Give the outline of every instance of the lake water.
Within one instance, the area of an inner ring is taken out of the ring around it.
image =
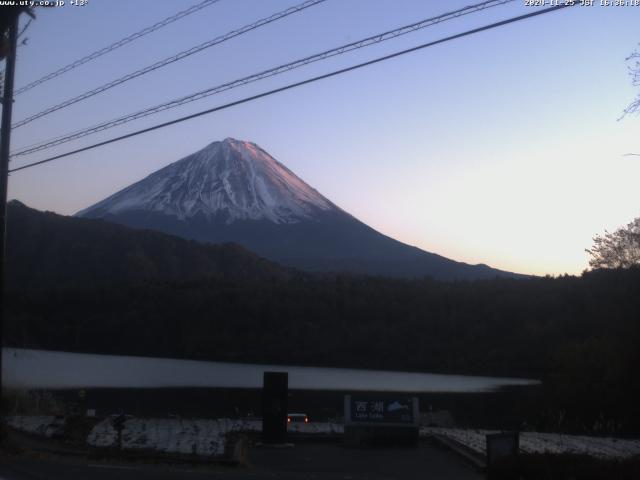
[[[491,392],[505,386],[528,385],[539,384],[538,380],[524,379],[369,370],[214,362],[159,358],[72,353],[40,350],[4,348],[2,352],[2,370],[4,386],[12,388],[39,389],[118,388],[176,388],[197,387],[220,388],[261,388],[264,371],[289,372],[289,387],[293,389],[315,390],[421,392],[445,392],[458,393]]]

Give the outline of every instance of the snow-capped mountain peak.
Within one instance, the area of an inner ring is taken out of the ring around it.
[[[201,242],[213,243],[234,242],[268,259],[290,266],[307,270],[350,272],[413,278],[427,275],[440,279],[465,279],[492,278],[496,275],[514,275],[485,266],[460,263],[402,243],[375,230],[336,206],[254,143],[228,138],[208,145],[199,151],[169,165],[77,214],[82,217],[99,218],[131,227],[155,230]]]
[[[96,204],[78,213],[79,216],[95,216],[116,215],[131,211],[144,211],[164,214],[184,220],[201,214],[206,217],[221,216],[228,223],[238,220],[266,220],[276,223],[295,223],[313,218],[319,211],[340,210],[327,199],[254,143],[228,138],[222,141],[213,142],[201,150],[167,166]]]

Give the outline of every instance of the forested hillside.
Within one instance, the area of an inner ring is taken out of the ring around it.
[[[110,288],[121,285],[138,285],[151,280],[186,281],[205,278],[268,280],[272,278],[287,278],[291,271],[264,259],[236,244],[207,245],[148,230],[136,230],[100,220],[84,219],[59,215],[51,212],[40,212],[13,200],[8,206],[7,245],[7,288],[11,290],[20,289],[77,289]]]
[[[429,279],[405,280],[338,274],[308,274],[280,267],[234,245],[210,246],[151,232],[132,230],[102,221],[70,218],[35,211],[14,203],[10,210],[8,283],[5,340],[10,346],[102,353],[327,366],[337,366],[466,374],[519,376],[543,379],[550,425],[574,431],[640,432],[640,377],[636,372],[640,359],[640,268],[597,270],[575,277],[485,280],[470,282],[440,282]]]

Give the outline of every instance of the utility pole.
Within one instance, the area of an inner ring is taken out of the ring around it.
[[[11,128],[13,99],[15,66],[19,15],[19,10],[10,21],[8,32],[8,43],[6,51],[6,61],[4,85],[2,104],[2,115],[0,131],[0,442],[4,442],[4,410],[2,365],[2,347],[4,342],[5,298],[4,294],[5,286],[5,267],[7,195]]]

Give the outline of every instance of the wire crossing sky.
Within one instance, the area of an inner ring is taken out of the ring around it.
[[[62,67],[16,90],[13,95],[18,95],[45,82],[57,77],[99,57],[103,55],[111,52],[127,44],[153,32],[176,21],[216,3],[221,0],[205,0],[150,26],[130,35]]]
[[[305,2],[249,24],[208,41],[201,44],[180,52],[174,55],[118,78],[91,90],[69,99],[30,116],[12,125],[12,128],[18,128],[37,119],[96,95],[136,78],[166,66],[236,37],[316,5],[327,0],[306,0]]]
[[[304,66],[314,62],[323,60],[383,42],[412,32],[466,15],[508,3],[515,0],[491,0],[426,19],[389,31],[378,34],[303,58],[298,60],[219,85],[136,112],[48,141],[18,150],[11,156],[21,156],[43,150],[95,133],[166,110],[178,107],[190,102],[200,100],[212,95],[235,88]]]
[[[319,76],[308,79],[249,97],[224,105],[190,115],[134,132],[96,144],[18,167],[9,170],[9,173],[15,172],[34,167],[78,153],[119,141],[195,118],[204,115],[216,112],[278,93],[322,80],[385,61],[429,47],[477,33],[524,20],[540,15],[554,12],[573,5],[568,4],[553,7],[512,18],[464,32],[388,55]]]
[[[637,95],[626,62],[639,43],[640,8],[634,7],[578,6],[435,45],[418,54],[406,55],[228,108],[84,152],[78,159],[57,161],[11,174],[8,194],[35,208],[72,214],[216,140],[232,137],[257,143],[334,203],[382,233],[419,248],[472,264],[482,263],[510,271],[539,274],[579,273],[586,267],[593,236],[625,224],[640,214],[640,195],[636,185],[640,167],[637,156],[624,154],[638,151],[638,116],[619,117]],[[370,37],[469,6],[468,0],[354,0],[326,2],[162,68],[158,73],[96,95],[14,131],[14,146],[40,145],[96,125],[219,86]],[[46,82],[15,98],[14,117],[22,119],[59,99],[71,98],[177,51],[185,51],[233,28],[292,6],[293,0],[220,2],[128,44],[109,55]],[[19,50],[15,82],[23,85],[129,35],[176,13],[176,0],[96,1],[82,7],[42,9],[28,31],[29,43]],[[518,0],[393,38],[247,84],[137,120],[136,131],[194,115],[464,32],[540,10]],[[75,140],[75,151],[131,133],[124,124]],[[64,145],[51,145],[45,159],[68,153]],[[22,165],[43,159],[34,153],[20,157]]]

